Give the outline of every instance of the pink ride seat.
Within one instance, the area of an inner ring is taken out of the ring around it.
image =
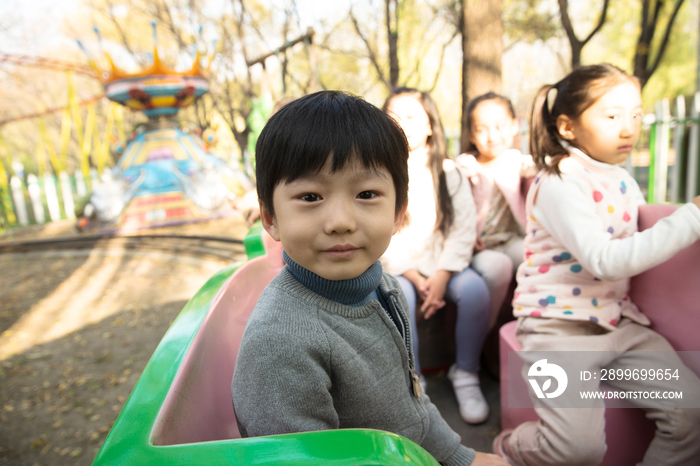
[[[700,338],[696,335],[700,325],[700,315],[697,304],[700,300],[700,241],[660,265],[632,278],[631,285],[631,298],[652,321],[652,328],[667,338],[677,351],[700,351]],[[642,409],[607,409],[605,414],[607,451],[601,466],[630,466],[640,462],[654,434],[655,428],[654,422],[646,418]],[[526,382],[520,377],[508,384],[508,352],[522,349],[514,336],[517,320],[501,326],[500,333],[501,425],[503,429],[515,427],[521,423],[539,419],[533,408],[508,408],[508,387],[517,388],[518,392],[526,393],[528,389]],[[661,218],[671,214],[678,207],[669,205],[646,205],[639,208],[639,231],[648,228]],[[700,375],[700,360],[685,360],[688,366]]]
[[[240,438],[232,404],[230,387],[238,351],[245,325],[264,288],[283,267],[281,243],[276,242],[262,230],[266,254],[248,261],[231,276],[222,287],[212,303],[210,311],[196,334],[159,414],[152,433],[152,443],[156,445],[171,445]]]

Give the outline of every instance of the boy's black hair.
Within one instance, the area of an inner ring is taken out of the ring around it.
[[[396,192],[396,213],[400,210],[407,198],[408,186],[408,145],[404,133],[395,121],[378,108],[359,97],[340,91],[321,91],[298,99],[286,105],[269,119],[259,136],[256,147],[256,171],[258,199],[271,216],[275,215],[272,201],[274,189],[280,182],[288,182],[318,173],[332,154],[332,172],[343,169],[349,161],[359,159],[364,166],[371,169],[385,168],[391,174]]]

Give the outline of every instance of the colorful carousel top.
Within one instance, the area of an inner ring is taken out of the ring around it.
[[[103,176],[103,183],[94,188],[90,202],[100,223],[122,230],[129,230],[206,220],[227,215],[233,212],[231,201],[253,187],[246,175],[209,152],[199,136],[182,130],[174,118],[180,108],[187,107],[209,91],[207,76],[213,55],[203,60],[198,50],[189,69],[182,72],[166,67],[160,60],[157,47],[155,23],[152,23],[154,40],[153,60],[151,65],[139,71],[131,73],[117,67],[109,54],[103,52],[108,65],[106,70],[99,69],[96,62],[83,46],[90,64],[103,84],[108,98],[135,111],[142,111],[148,118],[145,129],[131,140],[123,152],[117,165],[108,176]],[[96,29],[100,45],[102,40]]]
[[[83,49],[88,57],[90,64],[103,84],[107,96],[110,100],[126,106],[135,111],[142,111],[149,117],[175,115],[180,109],[191,104],[208,92],[208,72],[213,56],[208,56],[206,68],[201,65],[202,58],[198,49],[195,55],[191,69],[179,72],[166,66],[160,59],[156,45],[154,47],[152,64],[145,69],[132,73],[123,70],[117,67],[109,54],[104,52],[105,58],[109,66],[109,70],[100,70],[96,62],[81,44]],[[156,22],[152,23],[154,40],[156,44]],[[101,37],[96,29],[99,38],[101,44]]]

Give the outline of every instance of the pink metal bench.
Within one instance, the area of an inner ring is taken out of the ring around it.
[[[633,278],[631,285],[631,298],[652,321],[652,328],[664,335],[677,351],[700,351],[700,339],[697,334],[700,325],[700,241],[668,261]],[[606,414],[606,440],[608,448],[601,466],[630,466],[640,462],[654,434],[655,428],[654,422],[647,419],[641,409],[607,409]],[[529,388],[521,377],[509,382],[508,351],[520,351],[520,346],[515,337],[516,320],[501,326],[500,333],[501,425],[503,429],[515,427],[522,423],[539,419],[532,408],[508,408],[508,387],[516,389],[518,393],[526,394]],[[639,229],[643,230],[653,225],[657,220],[672,213],[678,207],[669,205],[644,205],[639,209]],[[700,375],[700,360],[685,360],[687,365]]]
[[[245,325],[261,293],[273,277],[277,275],[284,265],[281,252],[281,243],[276,242],[264,232],[262,233],[266,254],[246,262],[222,287],[212,304],[209,312],[196,335],[168,394],[154,426],[152,442],[157,445],[171,445],[228,439],[240,438],[232,404],[230,387],[237,355]]]
[[[250,260],[243,264],[234,263],[215,273],[187,304],[161,341],[107,437],[94,462],[95,466],[158,464],[179,465],[267,465],[292,464],[312,466],[341,465],[390,465],[408,463],[425,466],[437,466],[435,459],[424,449],[410,440],[392,433],[367,429],[341,429],[240,439],[231,398],[230,386],[242,334],[248,318],[264,288],[283,266],[280,244],[272,241],[258,224],[243,241]]]

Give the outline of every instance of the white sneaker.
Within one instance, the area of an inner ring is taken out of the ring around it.
[[[489,407],[481,391],[478,374],[459,369],[456,365],[452,365],[448,373],[448,378],[452,381],[453,387],[459,407],[461,416],[464,421],[471,424],[478,424],[487,420],[489,413]]]

